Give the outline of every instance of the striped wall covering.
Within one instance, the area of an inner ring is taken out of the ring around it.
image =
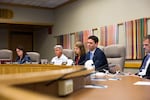
[[[118,44],[119,43],[119,39],[118,36],[119,38],[118,29],[118,25],[110,25],[108,26],[100,27],[100,36],[99,34],[100,38],[100,45],[102,46],[106,46],[114,44]]]
[[[75,41],[82,41],[83,43],[83,31],[79,31],[81,32],[76,32],[75,35]]]
[[[106,32],[107,28],[106,30],[107,27],[105,25],[104,27],[100,27],[100,45],[103,46],[107,46],[107,41],[106,43],[107,40],[107,35],[106,34],[107,30]]]
[[[125,25],[126,41],[126,59],[132,59],[132,55],[133,51],[132,53],[133,40],[132,42],[133,37],[133,35],[132,37],[133,33],[132,30],[133,32],[132,28],[133,30],[132,26],[133,28],[132,21],[128,21],[130,22],[126,22]]]
[[[64,34],[66,35],[57,36],[57,44],[59,44],[63,46],[63,48],[66,48],[71,49],[71,35],[69,34]]]
[[[100,42],[99,43],[100,46],[105,46],[113,44],[118,44],[118,26],[116,25],[110,25],[107,27],[108,26],[101,27],[95,31],[91,30],[87,30],[73,33],[69,34],[65,34],[65,35],[58,36],[57,41],[57,43],[63,45],[64,48],[73,48],[73,43],[77,42],[75,41],[80,41],[84,43],[86,47],[87,40],[90,35],[94,35],[98,37]],[[72,39],[73,37],[73,41]]]
[[[93,35],[93,34],[92,30],[87,30],[83,31],[83,43],[86,44],[87,42],[88,37],[92,35]]]
[[[63,45],[64,48],[74,49],[74,45],[76,41],[80,41],[84,43],[85,47],[86,47],[87,40],[90,35],[94,35],[98,37],[100,42],[99,43],[100,46],[107,46],[113,44],[118,44],[119,42],[119,26],[117,24],[113,25],[105,26],[91,30],[86,30],[78,32],[72,33],[67,34],[63,35],[57,37],[57,44],[59,44]],[[126,52],[126,59],[142,59],[144,56],[144,51],[142,47],[143,37],[147,35],[147,19],[145,18],[141,18],[143,19],[139,19],[125,22],[123,25],[125,26],[125,34]]]
[[[126,42],[126,59],[142,59],[144,56],[144,50],[142,44],[144,36],[148,35],[147,34],[147,19],[145,18],[141,18],[143,19],[139,19],[131,21],[125,22],[125,26]]]
[[[62,48],[69,49],[73,49],[74,47],[74,45],[76,41],[80,41],[84,43],[86,47],[87,40],[90,35],[93,35],[92,30],[86,30],[84,31],[83,31],[72,33],[59,36],[57,36],[57,44],[60,44],[64,47]]]
[[[107,31],[106,35],[107,39],[107,45],[118,44],[118,39],[119,41],[118,37],[119,33],[118,35],[118,26],[116,25],[111,25],[107,26]]]
[[[67,34],[63,36],[63,47],[66,48],[70,49],[71,47],[70,43],[71,45],[71,35],[69,34]]]

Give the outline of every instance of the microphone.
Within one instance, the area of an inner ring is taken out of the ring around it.
[[[106,64],[101,66],[95,69],[95,70],[100,72],[101,71],[105,71],[103,70],[105,67],[110,66],[108,65],[112,63],[108,63]],[[109,67],[108,68],[109,71]]]
[[[48,86],[53,83],[59,80],[62,80],[65,76],[75,73],[80,72],[88,69],[84,67],[85,68],[82,68],[78,70],[71,72],[65,74],[56,79],[51,81],[46,84],[46,86]]]

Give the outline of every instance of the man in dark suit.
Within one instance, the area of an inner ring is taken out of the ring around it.
[[[143,43],[143,47],[145,51],[146,55],[143,60],[142,63],[141,67],[140,67],[138,72],[135,74],[141,76],[144,78],[150,79],[150,35],[149,35],[145,37]]]
[[[97,37],[95,36],[90,36],[89,38],[88,36],[87,46],[89,50],[89,51],[86,55],[86,61],[89,60],[93,60],[95,66],[95,70],[99,71],[103,71],[103,69],[104,69],[108,70],[108,63],[105,55],[104,52],[97,47],[98,45],[98,41],[99,41]]]

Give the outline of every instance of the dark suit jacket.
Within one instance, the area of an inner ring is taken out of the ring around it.
[[[145,77],[144,75],[143,78],[145,78],[150,79],[150,65],[149,63],[146,73]]]
[[[85,61],[86,55],[82,55],[79,60],[77,65],[84,65]],[[76,61],[78,57],[79,56],[75,56],[75,63]]]
[[[93,58],[93,61],[95,66],[95,70],[102,71],[104,70],[102,69],[107,69],[108,71],[108,63],[105,55],[103,51],[98,48],[96,48]],[[88,52],[86,56],[86,61],[90,59],[90,52]]]
[[[145,78],[150,79],[150,65],[149,63],[146,73],[147,74],[141,77]],[[141,69],[143,64],[146,57],[147,56],[145,56],[142,61],[142,63],[139,69],[140,72],[140,68]],[[137,75],[138,75],[138,73],[134,74]]]

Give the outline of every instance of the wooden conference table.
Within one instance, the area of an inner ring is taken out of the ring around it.
[[[31,64],[25,65],[2,65],[4,64],[0,65],[0,76],[1,74],[0,81],[0,100],[101,100],[150,100],[150,93],[149,95],[150,90],[150,86],[142,86],[134,85],[132,84],[138,81],[148,81],[150,82],[149,80],[143,79],[137,77],[131,76],[118,76],[122,79],[120,80],[116,80],[96,81],[89,81],[89,77],[88,75],[94,70],[82,70],[78,72],[66,75],[63,79],[73,79],[75,83],[74,89],[75,89],[73,93],[63,97],[59,97],[57,94],[58,86],[57,88],[58,82],[56,81],[52,82],[49,86],[44,85],[46,84],[50,81],[52,81],[67,73],[68,73],[82,69],[82,67],[80,66],[73,66],[75,67],[68,66],[64,66],[44,65],[29,65]],[[93,84],[102,85],[106,85],[109,87],[107,88],[102,89],[94,88],[84,88],[84,85],[89,83]]]
[[[93,82],[96,84],[102,85],[106,85],[109,87],[105,89],[86,89],[88,88],[82,89],[74,93],[67,97],[68,99],[69,100],[150,100],[150,93],[149,95],[150,90],[150,86],[142,86],[134,85],[132,84],[138,81],[148,81],[150,80],[139,79],[141,78],[130,76],[124,76],[126,77],[122,77],[121,80],[113,80],[105,81]]]

